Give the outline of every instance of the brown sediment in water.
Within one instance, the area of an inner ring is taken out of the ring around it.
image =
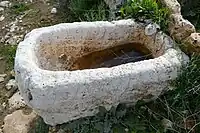
[[[143,60],[152,58],[151,53],[144,45],[137,43],[127,43],[129,44],[125,44],[117,46],[99,51],[96,51],[78,58],[74,61],[72,66],[71,66],[69,70],[71,71],[76,70],[90,69],[106,67],[107,68],[115,66],[132,62],[135,62]]]

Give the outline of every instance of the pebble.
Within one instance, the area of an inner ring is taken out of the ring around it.
[[[13,79],[11,79],[11,81],[10,79],[6,85],[6,89],[9,90],[13,89],[11,90],[17,90],[18,89],[17,82]]]
[[[4,8],[0,7],[0,12],[4,11]]]
[[[10,73],[12,77],[15,77],[15,71],[13,69]]]
[[[5,78],[7,75],[8,74],[0,74],[0,83],[4,82]]]
[[[56,8],[52,8],[51,13],[52,14],[56,14],[57,13],[57,9]]]
[[[8,101],[9,108],[10,110],[17,109],[22,108],[20,107],[25,107],[26,104],[25,103],[21,95],[20,96],[20,92],[16,92]]]
[[[1,1],[0,4],[1,7],[8,7],[12,4],[8,1]]]
[[[0,77],[0,83],[4,82],[4,78],[2,77]]]
[[[6,18],[2,15],[0,18],[0,22],[4,20]]]
[[[145,29],[145,35],[149,35],[148,36],[155,34],[157,31],[158,28],[159,30],[159,26],[155,24],[150,24],[146,26]]]
[[[5,110],[6,106],[6,102],[5,101],[2,105],[2,106]]]

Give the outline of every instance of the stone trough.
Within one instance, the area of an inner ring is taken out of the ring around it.
[[[19,44],[16,55],[15,62],[16,81],[17,81],[22,95],[27,105],[31,107],[41,116],[47,124],[54,125],[63,123],[83,117],[95,115],[98,111],[98,106],[104,106],[108,111],[112,106],[116,106],[120,103],[134,104],[139,100],[150,100],[156,98],[170,87],[170,82],[176,78],[182,66],[188,62],[188,57],[176,47],[175,43],[171,38],[160,31],[158,25],[149,23],[138,23],[133,20],[127,19],[129,20],[123,20],[108,22],[104,21],[92,22],[81,22],[58,24],[58,25],[36,29],[26,35],[24,40]],[[131,62],[115,66],[90,69],[74,70],[68,70],[70,65],[74,61],[72,60],[95,51],[104,50],[116,46],[122,45],[129,43],[134,43],[137,49],[137,43],[148,49],[151,53],[152,59],[144,60],[136,62]],[[60,58],[64,58],[65,62],[60,62]]]

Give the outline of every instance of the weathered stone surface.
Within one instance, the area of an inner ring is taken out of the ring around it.
[[[9,107],[10,110],[17,109],[22,108],[20,107],[25,107],[26,104],[25,103],[23,99],[20,94],[20,92],[16,92],[8,101]]]
[[[170,11],[172,14],[181,14],[181,6],[177,0],[160,0],[162,4],[166,6]]]
[[[160,28],[158,25],[154,24],[150,24],[146,26],[145,29],[145,35],[146,35],[150,36],[156,33],[158,28],[159,30]]]
[[[7,74],[0,74],[0,83],[4,82],[5,78],[6,78]]]
[[[145,30],[155,26],[150,26],[146,29],[146,24],[138,23],[130,19],[110,22],[103,21],[97,22],[81,22],[61,24],[49,27],[42,28],[34,30],[25,36],[25,40],[18,45],[15,61],[16,80],[18,83],[22,96],[27,104],[31,107],[41,116],[42,116],[45,122],[51,125],[59,124],[82,117],[94,115],[98,112],[98,106],[103,106],[109,110],[111,106],[116,106],[120,103],[134,103],[138,100],[142,99],[147,100],[156,98],[158,96],[169,87],[169,81],[174,80],[177,76],[183,64],[187,63],[188,57],[182,52],[174,46],[174,41],[168,36],[162,32],[153,30],[150,35],[145,34]],[[66,64],[59,63],[59,56],[65,54],[68,56],[76,58],[97,50],[101,50],[126,43],[130,43],[135,42],[142,44],[152,52],[152,56],[158,58],[133,63],[129,63],[109,68],[87,69],[83,70],[71,71],[66,71]]]
[[[0,22],[4,20],[6,18],[2,15],[0,18]]]
[[[4,123],[3,132],[6,133],[28,133],[29,130],[33,121],[35,120],[37,116],[36,113],[32,112],[32,113],[27,115],[22,112],[24,111],[20,110],[18,110],[12,113],[13,114],[7,115],[4,119]]]
[[[189,21],[184,19],[182,16],[183,15],[177,14],[171,14],[170,17],[171,21],[169,25],[169,31],[171,35],[172,36],[179,41],[183,41],[181,40],[185,39],[191,35],[191,33],[194,33],[195,32],[195,28]]]
[[[57,9],[56,8],[52,8],[51,13],[52,14],[56,14],[57,13]]]
[[[4,11],[4,8],[0,7],[0,12]]]
[[[200,33],[193,33],[186,39],[185,39],[183,44],[184,46],[183,47],[186,52],[186,53],[191,54],[196,53],[200,53]]]
[[[11,90],[17,90],[18,89],[17,82],[16,83],[15,79],[11,79],[11,81],[10,79],[6,85],[6,89],[9,90],[13,89]]]
[[[1,1],[0,3],[0,7],[8,7],[12,4],[8,1]]]

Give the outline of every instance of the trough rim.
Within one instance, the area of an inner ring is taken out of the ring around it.
[[[46,70],[39,67],[36,62],[38,62],[33,60],[32,60],[34,56],[35,60],[37,57],[34,52],[34,49],[40,45],[41,44],[37,44],[36,40],[44,33],[48,30],[53,29],[62,29],[65,24],[69,24],[67,23],[60,23],[62,24],[58,24],[51,26],[39,28],[33,30],[26,35],[23,41],[19,43],[16,53],[15,63],[15,67],[14,68],[17,73],[19,72],[18,68],[19,64],[27,64],[24,66],[20,66],[25,70],[26,68],[27,74],[31,75],[35,75],[37,73],[41,75],[42,73],[42,76],[54,74],[57,75],[61,75],[66,76],[66,74],[69,75],[75,75],[78,73],[89,73],[93,71],[93,72],[102,73],[103,70],[107,71],[111,71],[112,69],[116,69],[122,67],[126,68],[128,66],[133,66],[141,63],[152,64],[150,63],[164,57],[165,58],[170,62],[170,61],[171,55],[170,57],[169,53],[180,53],[183,58],[177,57],[178,60],[183,61],[183,64],[186,64],[188,59],[189,58],[185,58],[186,55],[177,47],[175,46],[175,42],[173,42],[172,46],[168,47],[165,49],[164,50],[164,54],[161,55],[152,59],[144,60],[136,62],[132,62],[124,64],[122,64],[108,68],[103,68],[87,69],[71,71],[58,71]],[[125,19],[127,20],[123,20],[111,21],[112,22],[106,21],[95,21],[98,22],[103,22],[114,23],[120,21],[133,21],[136,23],[133,19]],[[26,56],[23,57],[25,58],[18,58],[22,51],[23,52],[24,52]],[[92,22],[74,22],[74,24],[85,23],[94,23]],[[29,66],[32,66],[33,69],[30,70]],[[105,78],[107,78],[106,74],[105,73]],[[117,76],[121,76],[119,75],[114,75]],[[168,37],[170,36],[165,35]],[[165,45],[165,43],[162,44]],[[140,70],[143,71],[143,69]],[[148,71],[152,69],[147,70]],[[35,48],[34,46],[35,44]]]
[[[42,69],[37,65],[37,60],[32,60],[38,58],[35,54],[34,49],[41,45],[36,42],[36,41],[43,33],[51,29],[59,29],[64,27],[61,27],[67,23],[62,23],[53,26],[45,27],[40,28],[32,30],[31,32],[26,35],[24,41],[20,42],[17,49],[14,69],[16,73],[16,79],[17,81],[21,80],[20,89],[24,89],[23,91],[28,92],[25,89],[30,89],[28,88],[22,88],[31,82],[32,84],[27,86],[34,88],[41,89],[41,91],[52,90],[47,86],[55,87],[54,82],[60,83],[65,85],[70,84],[74,84],[78,82],[81,83],[89,83],[93,81],[99,81],[112,78],[117,78],[123,76],[125,76],[136,73],[141,74],[142,72],[158,71],[167,67],[171,67],[176,68],[174,71],[178,68],[181,67],[177,62],[181,62],[182,65],[186,64],[189,60],[187,56],[177,47],[175,47],[174,42],[170,45],[174,46],[165,46],[168,47],[164,49],[164,54],[155,58],[141,61],[123,64],[116,66],[108,68],[103,68],[89,69],[70,71],[54,71]],[[171,74],[171,77],[162,76],[157,76],[153,79],[149,79],[147,83],[152,82],[171,80],[175,79],[177,75],[175,74]],[[127,68],[137,68],[143,64],[147,65],[157,63],[158,69],[156,66],[141,68],[137,72],[129,70],[125,71],[115,71],[120,70]],[[101,21],[99,22],[111,23],[120,21],[123,22],[123,21],[132,22],[132,19],[125,20],[121,20],[109,22],[110,21]],[[163,66],[162,62],[159,62],[160,58],[165,59],[167,63]],[[177,61],[172,67],[171,62],[172,57]],[[85,23],[94,23],[92,22],[74,22],[74,24]],[[94,73],[92,78],[90,77],[90,73]],[[84,73],[80,78],[80,73]],[[165,44],[163,42],[163,47]],[[67,79],[64,77],[68,77]],[[95,21],[98,22],[100,21]]]

